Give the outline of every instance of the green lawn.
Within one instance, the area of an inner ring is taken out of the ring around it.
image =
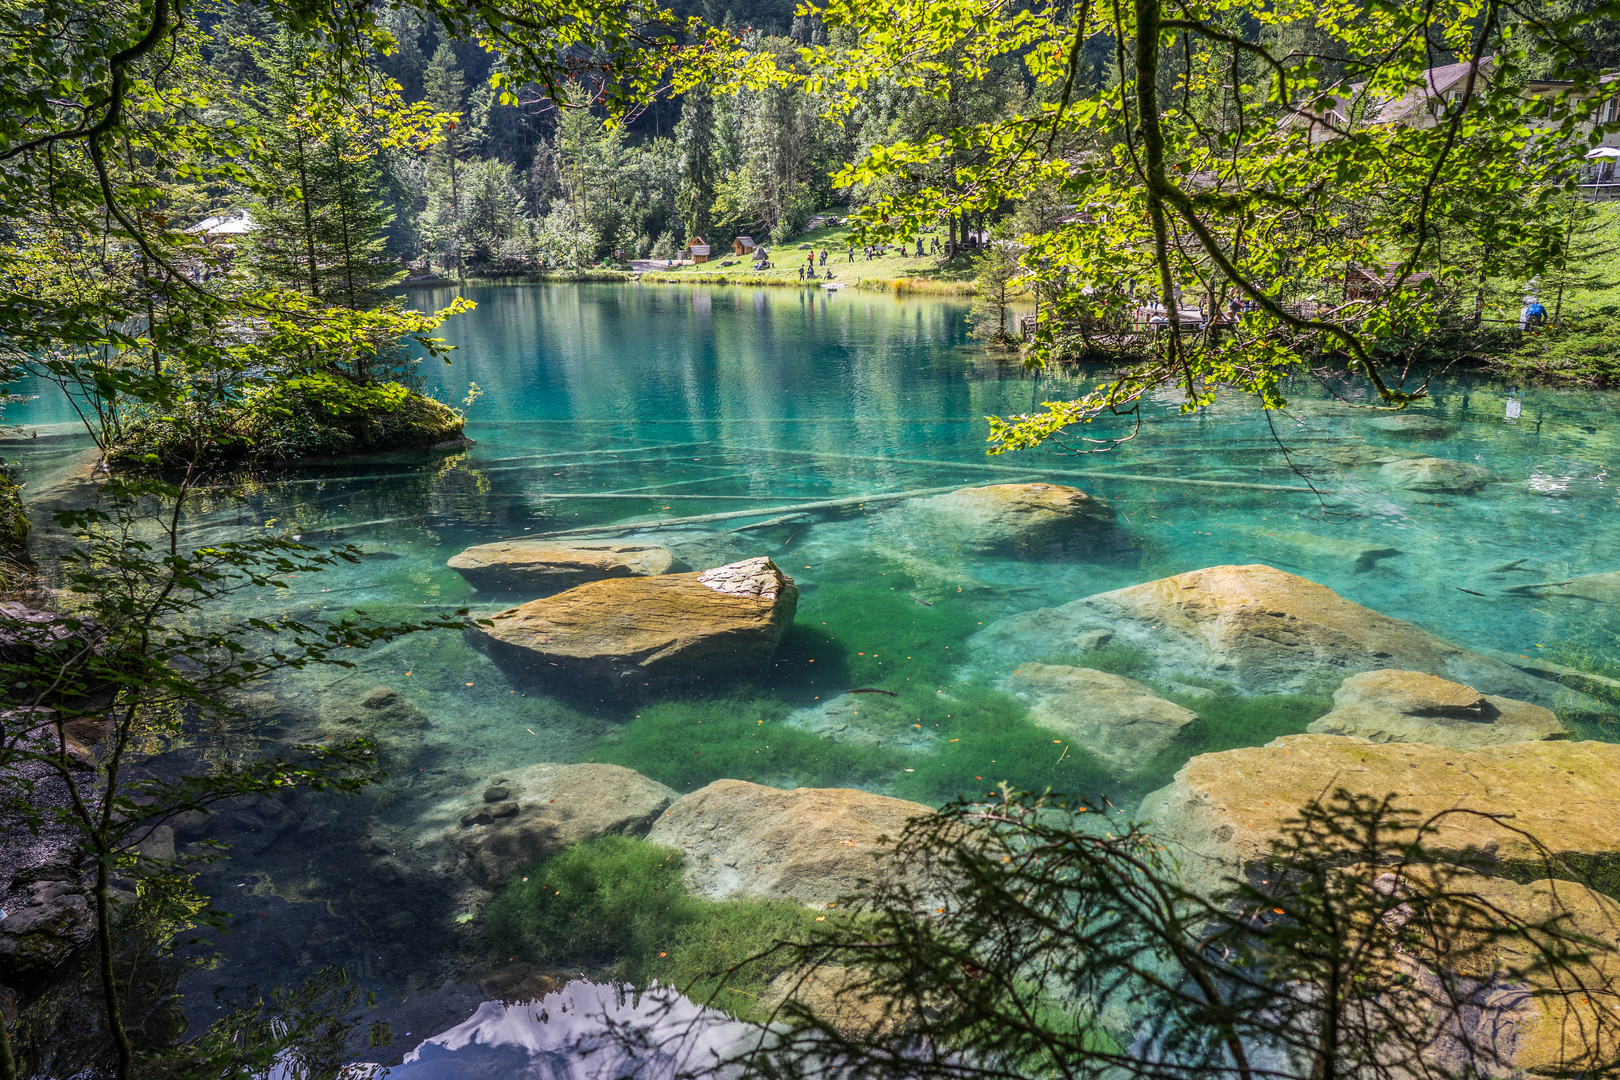
[[[1570,285],[1564,297],[1564,313],[1575,316],[1620,307],[1620,200],[1597,203],[1593,208],[1595,217],[1572,238]],[[1542,290],[1542,302],[1552,310],[1557,275],[1548,275],[1552,280]]]
[[[647,276],[655,279],[721,281],[732,283],[755,283],[789,284],[801,282],[797,272],[810,250],[828,250],[827,266],[817,265],[818,281],[825,284],[827,269],[835,273],[832,281],[847,287],[860,286],[926,292],[966,292],[973,275],[972,261],[964,256],[947,265],[934,256],[915,257],[915,242],[908,246],[911,255],[902,255],[898,245],[891,245],[885,254],[867,261],[857,244],[854,263],[847,260],[850,227],[842,225],[809,230],[785,246],[765,242],[770,254],[771,269],[756,273],[751,256],[731,255],[731,236],[710,238],[717,253],[709,262],[698,265],[681,265],[674,269],[649,271]],[[944,233],[925,234],[925,249],[931,236],[938,236],[943,246]],[[808,250],[800,250],[799,244],[811,245]]]

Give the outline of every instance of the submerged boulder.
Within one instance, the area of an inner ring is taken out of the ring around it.
[[[453,831],[465,873],[480,885],[491,888],[502,885],[517,873],[569,845],[609,834],[640,836],[679,793],[629,768],[608,764],[566,764],[542,763],[504,773],[465,801]]]
[[[1602,1075],[1620,1059],[1620,1008],[1611,989],[1620,983],[1620,902],[1575,882],[1544,880],[1522,883],[1465,872],[1447,884],[1451,891],[1471,893],[1476,903],[1519,925],[1535,926],[1560,919],[1564,933],[1600,943],[1598,948],[1579,948],[1566,958],[1567,970],[1554,969],[1530,942],[1513,937],[1460,934],[1448,949],[1451,969],[1493,973],[1497,991],[1481,997],[1480,1030],[1473,1033],[1483,1044],[1511,1050],[1504,1056],[1523,1074],[1547,1076]],[[1468,1075],[1471,1062],[1459,1053],[1453,1061],[1441,1061],[1451,1075]],[[1601,987],[1611,992],[1588,993]]]
[[[71,881],[43,880],[27,886],[20,905],[11,908],[0,922],[0,969],[15,986],[42,979],[75,950],[89,942],[95,930],[90,903],[84,891]]]
[[[1404,554],[1400,549],[1380,542],[1377,538],[1357,537],[1352,530],[1342,530],[1340,535],[1329,536],[1300,530],[1282,530],[1258,528],[1228,528],[1227,532],[1237,532],[1252,539],[1255,544],[1271,547],[1280,546],[1309,562],[1334,563],[1352,568],[1357,574],[1376,570],[1380,561]]]
[[[496,614],[468,632],[500,664],[523,675],[542,678],[565,690],[636,694],[694,681],[722,681],[754,673],[768,665],[794,614],[799,590],[769,559],[761,557],[696,573],[620,578],[594,582]]]
[[[1367,417],[1364,422],[1369,427],[1380,432],[1402,438],[1438,438],[1448,434],[1451,429],[1440,417],[1414,411],[1405,410],[1393,412],[1379,412]]]
[[[715,782],[674,802],[647,833],[648,841],[680,850],[686,854],[688,888],[710,899],[755,898],[791,899],[810,906],[826,906],[884,871],[879,861],[889,839],[897,839],[910,819],[934,812],[927,806],[857,790],[805,788],[786,790],[730,779]]]
[[[1413,625],[1362,607],[1315,582],[1263,565],[1212,567],[1088,597],[1054,609],[1037,609],[997,621],[972,638],[978,661],[1008,670],[1018,661],[1100,629],[1112,634],[1114,645],[1141,648],[1155,659],[1161,677],[1213,679],[1246,694],[1323,691],[1355,672],[1391,668],[1432,673],[1490,693],[1531,701],[1556,709],[1600,710],[1596,700],[1444,640]]]
[[[1562,597],[1573,597],[1606,604],[1620,603],[1620,571],[1585,575],[1565,580],[1517,586],[1508,591],[1523,593],[1542,593]]]
[[[1534,742],[1467,750],[1316,735],[1283,736],[1268,745],[1194,757],[1177,775],[1173,784],[1146,797],[1137,815],[1156,837],[1172,846],[1184,878],[1195,889],[1210,890],[1231,874],[1272,876],[1266,859],[1289,846],[1290,822],[1307,806],[1340,790],[1412,813],[1406,825],[1385,832],[1382,864],[1368,864],[1360,846],[1349,847],[1343,870],[1386,895],[1398,895],[1402,878],[1427,879],[1435,864],[1413,863],[1404,844],[1416,838],[1413,826],[1430,821],[1421,844],[1430,859],[1445,862],[1443,889],[1490,913],[1494,926],[1537,925],[1558,917],[1564,932],[1600,942],[1600,948],[1570,950],[1565,970],[1553,969],[1531,941],[1514,935],[1448,934],[1424,957],[1478,981],[1462,1018],[1473,1046],[1492,1046],[1519,1075],[1572,1075],[1616,1059],[1620,1018],[1611,995],[1587,993],[1587,987],[1612,986],[1620,974],[1620,908],[1620,808],[1609,795],[1620,766],[1620,746],[1593,742]],[[1426,1056],[1449,1075],[1471,1072],[1470,1043],[1447,1031],[1429,1046]],[[1545,878],[1551,868],[1583,877],[1593,885]]]
[[[964,546],[1029,550],[1059,548],[1113,526],[1115,514],[1111,506],[1075,487],[1046,483],[1026,483],[969,487],[912,502],[908,508],[917,516]]]
[[[1309,734],[1280,737],[1265,746],[1195,756],[1176,775],[1172,784],[1145,797],[1138,815],[1158,838],[1175,846],[1183,867],[1193,881],[1206,887],[1222,876],[1259,869],[1281,845],[1301,810],[1340,791],[1377,800],[1389,798],[1393,809],[1414,814],[1405,828],[1390,828],[1387,850],[1397,856],[1401,839],[1412,839],[1411,827],[1446,811],[1474,811],[1446,815],[1431,822],[1422,842],[1430,853],[1461,858],[1486,858],[1514,874],[1546,875],[1543,846],[1554,861],[1590,877],[1605,892],[1620,886],[1620,803],[1613,798],[1615,778],[1620,775],[1620,745],[1596,742],[1538,741],[1463,749],[1414,743],[1373,743],[1360,738]],[[1495,815],[1512,824],[1510,829],[1483,815]]]
[[[1307,730],[1312,733],[1362,737],[1373,742],[1414,742],[1465,748],[1516,742],[1567,738],[1568,731],[1552,711],[1536,705],[1496,695],[1483,695],[1473,688],[1419,672],[1384,670],[1350,675],[1334,695],[1335,709],[1312,723]]]
[[[1389,462],[1380,467],[1379,475],[1390,487],[1425,493],[1465,493],[1474,491],[1490,483],[1493,478],[1489,471],[1471,463],[1431,457],[1422,457]]]
[[[1029,720],[1035,724],[1060,735],[1112,767],[1127,770],[1140,767],[1165,748],[1185,726],[1199,720],[1198,714],[1160,697],[1141,684],[1121,676],[1082,667],[1023,662],[1002,682],[1002,689],[1030,704]]]
[[[475,545],[450,558],[446,564],[480,591],[509,591],[553,593],[602,579],[648,576],[690,570],[665,547],[644,544],[606,541],[558,542],[534,541],[514,541]]]
[[[322,736],[343,740],[364,738],[374,743],[383,763],[394,764],[411,759],[421,750],[426,734],[433,724],[421,710],[392,688],[380,685],[361,696],[353,696],[331,689],[320,698],[318,730]]]

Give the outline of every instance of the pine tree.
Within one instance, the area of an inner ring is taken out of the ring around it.
[[[681,178],[678,199],[678,211],[687,236],[708,236],[711,230],[711,209],[715,200],[718,169],[713,99],[706,95],[694,92],[684,103],[681,117],[674,130],[674,136],[681,151]]]
[[[590,249],[580,246],[571,255],[571,261],[578,267],[623,244],[622,232],[626,223],[625,193],[619,190],[624,153],[622,128],[609,129],[587,108],[562,109],[552,141],[551,155],[568,213],[567,219],[575,224],[567,234],[577,239],[591,234],[597,239]],[[568,100],[583,100],[586,92],[576,84],[570,84]]]
[[[394,218],[385,200],[383,179],[372,148],[348,130],[321,131],[306,103],[296,42],[285,35],[261,58],[270,76],[268,88],[255,105],[272,152],[257,165],[258,196],[252,209],[255,226],[248,245],[248,265],[262,283],[305,293],[316,299],[356,311],[376,307],[385,289],[401,280],[402,272],[386,252],[386,230]]]
[[[973,300],[969,316],[973,334],[991,348],[1008,349],[1015,347],[1018,340],[1007,329],[1007,319],[1014,300],[1023,290],[1017,279],[1023,272],[1018,249],[1003,240],[990,245],[980,258],[974,281]]]
[[[340,133],[322,144],[315,171],[316,191],[323,201],[318,225],[317,250],[325,261],[320,270],[325,301],[358,311],[375,306],[386,289],[399,283],[404,274],[387,252],[387,231],[394,217],[384,197],[384,181],[375,155],[353,138]]]
[[[464,272],[461,248],[462,238],[462,202],[458,188],[459,125],[464,119],[466,108],[465,81],[453,48],[445,41],[435,51],[424,80],[424,92],[427,102],[440,112],[455,114],[444,139],[433,151],[430,185],[433,190],[447,189],[448,198],[430,196],[430,215],[436,219],[426,230],[439,254],[456,269],[459,278]]]
[[[313,193],[320,139],[312,129],[306,107],[307,84],[295,39],[285,32],[263,50],[258,62],[268,75],[266,85],[250,102],[264,140],[264,151],[256,162],[255,199],[251,210],[255,225],[247,248],[247,261],[253,273],[263,284],[302,291],[314,297],[321,298]]]

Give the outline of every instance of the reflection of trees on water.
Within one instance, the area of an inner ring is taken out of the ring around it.
[[[474,467],[466,450],[425,460],[418,455],[348,461],[335,466],[308,466],[295,471],[245,472],[226,477],[198,494],[186,521],[194,542],[200,542],[213,532],[230,533],[243,528],[270,528],[303,536],[307,542],[355,542],[370,535],[393,539],[434,538],[440,528],[499,526],[504,519],[488,478]]]

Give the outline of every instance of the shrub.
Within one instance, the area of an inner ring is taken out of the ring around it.
[[[1608,305],[1567,320],[1562,324],[1525,333],[1520,347],[1499,358],[1497,365],[1511,375],[1553,382],[1583,385],[1604,385],[1620,379],[1620,357],[1614,346],[1613,326],[1620,315],[1620,307]]]
[[[0,469],[0,559],[10,555],[25,556],[29,524],[21,495],[21,488],[8,473]]]

